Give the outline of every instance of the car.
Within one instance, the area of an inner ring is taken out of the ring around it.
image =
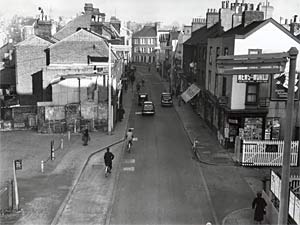
[[[155,107],[153,102],[151,101],[144,101],[142,107],[142,115],[154,115],[155,113]]]
[[[171,93],[166,92],[162,92],[164,93],[161,93],[161,106],[172,106],[173,104],[172,96]]]
[[[138,105],[142,105],[144,101],[148,101],[148,94],[146,93],[139,93],[138,96]]]

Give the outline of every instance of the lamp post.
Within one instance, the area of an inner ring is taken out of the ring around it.
[[[111,43],[109,43],[109,53],[108,62],[109,66],[108,71],[108,134],[111,135],[112,125],[112,117],[111,94],[111,68],[112,70],[111,63]]]
[[[295,77],[296,62],[298,51],[294,46],[289,51],[290,64],[289,71],[288,94],[287,106],[286,111],[286,123],[284,139],[284,150],[283,155],[282,174],[282,178],[280,198],[280,203],[278,221],[278,225],[287,224],[288,220],[289,195],[289,190],[290,168],[290,152],[292,137],[292,128],[294,104],[294,99]]]

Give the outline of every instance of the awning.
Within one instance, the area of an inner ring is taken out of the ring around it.
[[[200,92],[200,88],[194,84],[192,84],[188,89],[181,94],[182,99],[186,102],[190,101],[190,100]]]

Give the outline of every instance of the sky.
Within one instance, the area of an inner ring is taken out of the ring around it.
[[[181,25],[184,24],[191,24],[192,18],[199,16],[205,18],[205,15],[208,8],[213,8],[217,9],[221,7],[222,0],[0,0],[0,17],[11,17],[15,14],[25,16],[35,16],[39,14],[38,7],[42,7],[45,13],[53,18],[57,18],[58,16],[73,17],[82,12],[85,3],[92,3],[95,8],[99,8],[100,12],[106,13],[106,20],[109,20],[110,16],[116,15],[121,21],[152,22],[161,22],[166,25],[170,25],[176,22]],[[300,19],[300,0],[269,0],[270,5],[274,7],[274,11],[273,18],[279,21],[280,16],[286,19],[292,19],[294,15],[298,15],[298,22]],[[266,0],[244,0],[246,2],[255,4],[255,9],[259,2],[266,2]],[[236,0],[232,0],[229,2],[233,2]],[[242,3],[242,0],[237,1]]]

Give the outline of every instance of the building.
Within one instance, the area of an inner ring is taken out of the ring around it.
[[[142,63],[155,63],[156,61],[156,55],[155,50],[157,46],[158,42],[157,37],[157,29],[156,25],[154,26],[149,25],[145,25],[141,30],[135,33],[133,33],[132,40],[132,58],[133,62]]]
[[[225,55],[239,55],[269,53],[287,52],[292,47],[300,48],[300,41],[286,29],[281,25],[271,18],[266,20],[260,20],[264,17],[262,12],[256,11],[244,11],[242,19],[242,24],[227,31],[217,37],[208,39],[208,44],[207,48],[208,52],[206,72],[206,97],[204,118],[207,122],[216,132],[221,143],[228,147],[234,147],[235,136],[239,136],[246,140],[274,140],[283,139],[286,116],[286,109],[285,102],[287,98],[287,88],[286,84],[288,72],[281,74],[266,74],[250,80],[248,75],[242,76],[237,75],[231,76],[218,76],[216,72],[216,60],[218,56]],[[295,86],[295,109],[293,121],[295,125],[293,128],[293,139],[299,139],[299,121],[300,117],[299,98],[299,72]],[[297,70],[300,71],[300,58],[298,55],[297,62]]]
[[[110,40],[114,40],[120,44],[123,44],[118,34],[121,24],[121,23],[117,18],[113,17],[110,22],[106,22],[105,19],[106,16],[105,13],[101,13],[98,8],[94,8],[92,3],[85,3],[84,11],[81,15],[70,21],[62,28],[57,32],[53,35],[55,39],[61,40],[69,36],[74,33],[79,29],[84,28],[90,30],[99,34],[105,37]]]
[[[79,120],[81,125],[86,121],[91,129],[101,125],[106,127],[108,115],[108,71],[109,49],[108,40],[104,37],[94,32],[82,29],[50,46],[45,50],[46,54],[46,66],[40,74],[36,74],[33,78],[34,88],[38,92],[34,93],[37,99],[43,99],[41,90],[51,87],[51,100],[38,102],[38,107],[45,107],[45,121],[39,121],[40,129],[43,130],[47,123],[52,120],[56,120],[65,121],[67,125],[70,124],[75,125]],[[113,65],[112,70],[112,101],[114,120],[116,122],[116,112],[121,103],[121,76],[123,72],[122,62],[118,55],[112,50],[110,54]],[[66,107],[72,107],[76,110],[68,117],[66,115]],[[77,125],[77,129],[80,129],[80,125]]]
[[[33,90],[32,75],[38,73],[42,72],[42,69],[46,67],[46,60],[45,49],[54,43],[44,39],[35,35],[33,35],[28,38],[20,43],[16,44],[15,48],[16,62],[16,90],[19,100],[19,105],[35,105],[37,101],[33,95]]]

